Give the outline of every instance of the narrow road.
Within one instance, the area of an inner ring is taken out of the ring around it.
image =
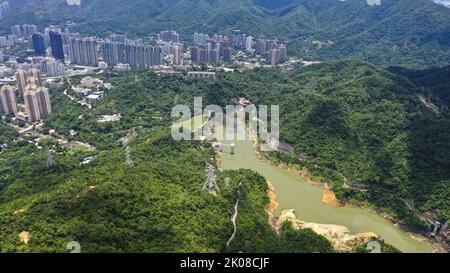
[[[233,224],[234,230],[231,236],[227,242],[226,245],[228,250],[230,244],[234,238],[236,234],[237,231],[236,218],[237,220],[239,201],[240,203],[240,187],[242,183],[243,182],[240,182],[238,188],[238,196],[239,196],[235,204],[234,209],[234,214],[232,215],[231,220]]]
[[[85,106],[89,108],[90,109],[92,109],[92,106],[87,103],[83,102],[84,101],[79,101],[75,98],[72,96],[68,94],[68,90],[72,87],[71,84],[70,79],[67,79],[68,85],[68,87],[64,90],[63,94],[69,98],[70,100],[75,102],[83,106]]]

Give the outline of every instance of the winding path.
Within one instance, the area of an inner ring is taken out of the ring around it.
[[[238,196],[239,196],[235,204],[234,209],[234,214],[232,215],[231,220],[233,224],[234,230],[231,236],[228,240],[226,244],[228,250],[230,244],[234,238],[236,234],[237,230],[236,220],[238,213],[238,208],[240,200],[240,187],[242,183],[243,182],[240,182],[238,188]]]

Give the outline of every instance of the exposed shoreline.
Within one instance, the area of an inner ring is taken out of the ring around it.
[[[419,243],[428,242],[433,246],[433,253],[439,253],[446,252],[446,250],[438,244],[430,240],[421,234],[412,231],[403,225],[391,215],[376,208],[366,206],[352,202],[343,203],[337,199],[333,190],[329,187],[328,183],[320,181],[314,178],[308,171],[292,167],[284,163],[278,164],[268,158],[261,153],[258,146],[258,141],[255,141],[254,146],[254,151],[258,159],[272,166],[280,168],[288,171],[300,176],[306,183],[323,188],[322,189],[322,202],[328,206],[337,207],[343,207],[358,208],[377,215],[390,222],[390,223],[404,232],[412,239]]]

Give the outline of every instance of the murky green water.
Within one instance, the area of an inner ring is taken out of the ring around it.
[[[415,240],[383,218],[375,214],[366,211],[362,209],[345,207],[341,208],[336,208],[328,206],[322,203],[322,188],[306,183],[301,177],[294,173],[271,165],[258,159],[253,150],[253,143],[250,141],[236,141],[236,150],[233,156],[225,150],[222,157],[222,169],[251,169],[261,174],[274,185],[279,205],[276,215],[285,209],[295,209],[299,218],[303,221],[325,224],[333,224],[342,225],[348,227],[352,233],[369,232],[374,232],[380,236],[387,242],[403,252],[432,252],[432,246],[429,242],[420,243]]]
[[[234,170],[239,169],[250,169],[261,174],[274,185],[279,206],[275,214],[279,215],[283,209],[295,209],[297,213],[298,218],[303,221],[324,224],[333,224],[345,226],[353,233],[369,232],[373,232],[382,237],[388,243],[394,246],[402,252],[410,252],[414,253],[425,252],[432,252],[432,245],[428,242],[424,242],[420,243],[413,239],[407,234],[383,218],[377,215],[362,209],[345,207],[337,208],[325,205],[322,201],[322,188],[306,183],[299,175],[284,169],[269,164],[263,161],[259,160],[254,151],[253,145],[253,141],[233,141],[236,145],[235,154],[231,155],[226,147],[222,155],[222,159],[221,168]],[[197,124],[201,124],[204,118],[199,117],[195,117]],[[186,121],[181,124],[187,125],[193,121]]]

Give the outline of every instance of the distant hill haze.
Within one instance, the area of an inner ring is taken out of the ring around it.
[[[65,1],[49,0],[19,0],[11,2],[11,15],[4,20],[5,27],[0,32],[8,32],[9,26],[18,23],[38,23],[41,27],[51,24],[63,24],[70,20],[72,29],[81,33],[102,36],[117,32],[125,32],[130,35],[145,36],[164,29],[173,29],[179,31],[185,40],[192,40],[191,36],[195,31],[213,33],[229,33],[234,29],[240,29],[256,37],[265,36],[289,39],[289,54],[311,60],[323,60],[349,58],[361,58],[386,67],[394,65],[415,68],[437,67],[448,64],[450,59],[450,10],[429,0],[382,0],[380,5],[368,5],[367,0],[281,0],[277,1],[267,0],[95,0],[84,0],[81,6],[68,6]]]

